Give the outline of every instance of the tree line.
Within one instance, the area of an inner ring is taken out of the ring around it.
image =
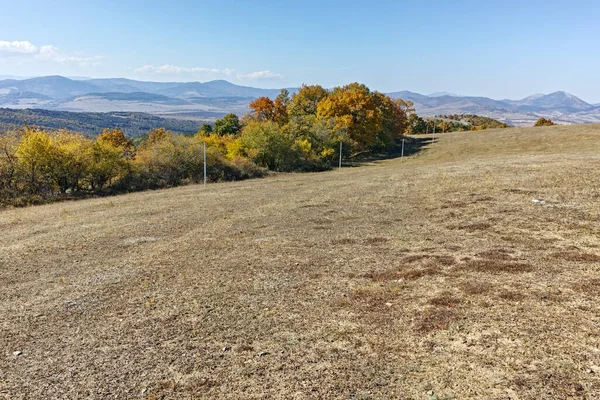
[[[201,123],[197,121],[171,118],[166,118],[139,112],[111,112],[107,113],[95,112],[76,112],[36,109],[14,109],[0,108],[0,134],[9,131],[26,126],[36,126],[51,130],[67,129],[91,136],[101,134],[105,127],[118,128],[124,131],[127,136],[136,137],[147,134],[152,128],[159,127],[182,133],[193,134],[198,131]]]
[[[0,136],[0,205],[21,205],[82,196],[100,195],[175,186],[200,181],[203,177],[203,145],[207,145],[207,173],[209,181],[236,180],[262,176],[269,171],[315,171],[329,169],[337,156],[341,142],[345,157],[354,157],[367,152],[383,152],[393,150],[404,133],[408,131],[415,114],[411,103],[389,97],[357,83],[328,90],[316,85],[304,85],[292,96],[284,89],[274,100],[263,96],[250,103],[250,112],[240,119],[233,113],[215,121],[214,126],[204,124],[194,136],[177,134],[162,128],[153,130],[141,140],[134,142],[119,129],[106,129],[94,139],[75,132],[64,130],[53,131],[32,127],[16,130]]]

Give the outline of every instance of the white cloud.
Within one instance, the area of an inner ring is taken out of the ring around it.
[[[0,41],[0,57],[5,56],[19,57],[22,59],[32,59],[40,61],[76,64],[83,66],[95,65],[103,57],[97,56],[70,55],[63,52],[57,47],[52,45],[44,45],[40,47],[36,46],[28,41],[15,41],[11,42],[5,41]]]
[[[282,75],[269,70],[259,71],[247,73],[238,72],[233,68],[220,69],[216,68],[196,67],[182,67],[169,64],[159,66],[151,65],[147,65],[134,69],[134,72],[145,74],[162,75],[183,75],[194,76],[211,74],[209,75],[218,75],[226,77],[235,77],[240,80],[282,79]]]
[[[243,74],[245,73],[241,73],[236,76],[240,79],[256,80],[271,79],[281,79],[282,75],[269,70],[262,70],[264,71],[259,71]]]
[[[31,54],[35,54],[38,52],[38,48],[31,43],[27,41],[11,41],[13,42],[5,41],[0,41],[0,55],[10,55]]]
[[[45,45],[40,48],[39,55],[38,53],[36,57],[41,60],[46,61],[50,61],[62,63],[75,63],[84,66],[93,65],[97,64],[102,57],[98,56],[88,57],[82,56],[66,55],[56,47],[51,45]]]
[[[198,74],[207,73],[229,75],[227,76],[235,74],[235,69],[219,69],[215,68],[193,67],[189,68],[166,64],[161,66],[148,65],[138,68],[134,69],[135,72],[143,73],[162,74]]]

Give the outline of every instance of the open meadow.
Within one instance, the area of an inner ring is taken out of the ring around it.
[[[0,211],[0,398],[16,399],[476,399],[600,399],[600,125],[523,128],[443,134],[416,155],[322,173],[282,174],[262,179],[186,187]]]

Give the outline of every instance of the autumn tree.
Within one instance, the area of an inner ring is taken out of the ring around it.
[[[23,170],[26,175],[26,180],[25,185],[26,191],[32,194],[40,192],[43,186],[46,182],[46,175],[48,167],[51,161],[52,153],[52,141],[46,133],[40,130],[33,128],[26,128],[25,133],[17,148],[16,155]]]
[[[135,152],[135,148],[132,141],[126,138],[122,131],[116,129],[111,131],[105,130],[94,142],[88,150],[88,162],[87,177],[89,184],[91,190],[102,189],[106,186],[112,184],[115,180],[127,176],[132,168],[129,160],[133,159]]]
[[[134,143],[132,139],[127,138],[123,131],[117,128],[112,129],[104,129],[102,133],[98,136],[97,141],[103,142],[115,148],[121,149],[123,157],[126,159],[130,159],[134,158],[135,154],[135,148]]]
[[[0,135],[0,197],[5,196],[13,197],[17,195],[19,190],[18,185],[20,177],[19,163],[17,156],[17,151],[21,137],[18,132],[11,132]]]
[[[344,128],[348,137],[352,142],[354,151],[358,152],[368,150],[376,142],[378,133],[381,129],[382,125],[381,117],[376,104],[375,100],[370,91],[364,84],[352,83],[352,84],[334,89],[331,94],[318,103],[317,116],[325,118],[331,118],[335,123],[336,128]]]
[[[274,102],[274,116],[273,120],[281,126],[285,125],[289,122],[288,109],[291,102],[291,99],[289,95],[289,91],[286,89],[282,89],[278,96],[276,98]]]
[[[73,192],[80,190],[82,182],[86,176],[88,165],[88,151],[92,144],[91,140],[84,137],[81,134],[64,131],[59,131],[51,134],[51,141],[52,145],[50,155],[50,163],[45,168],[50,179],[58,188],[61,193],[65,193],[69,190]]]
[[[252,111],[251,113],[254,120],[259,121],[275,121],[275,104],[270,98],[266,97],[259,97],[250,103],[249,106]]]
[[[405,110],[401,107],[399,103],[393,100],[388,96],[378,92],[374,92],[373,97],[381,119],[381,129],[378,133],[378,141],[377,146],[384,148],[388,147],[394,144],[395,140],[400,138],[405,132],[407,124],[407,116]]]

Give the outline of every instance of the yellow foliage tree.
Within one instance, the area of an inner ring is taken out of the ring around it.
[[[366,85],[355,83],[346,86],[334,89],[329,96],[325,98],[318,104],[317,115],[322,118],[330,118],[334,120],[336,128],[340,128],[345,130],[348,138],[353,145],[353,151],[363,151],[368,149],[376,142],[378,133],[381,129],[382,125],[381,117],[374,99]]]

